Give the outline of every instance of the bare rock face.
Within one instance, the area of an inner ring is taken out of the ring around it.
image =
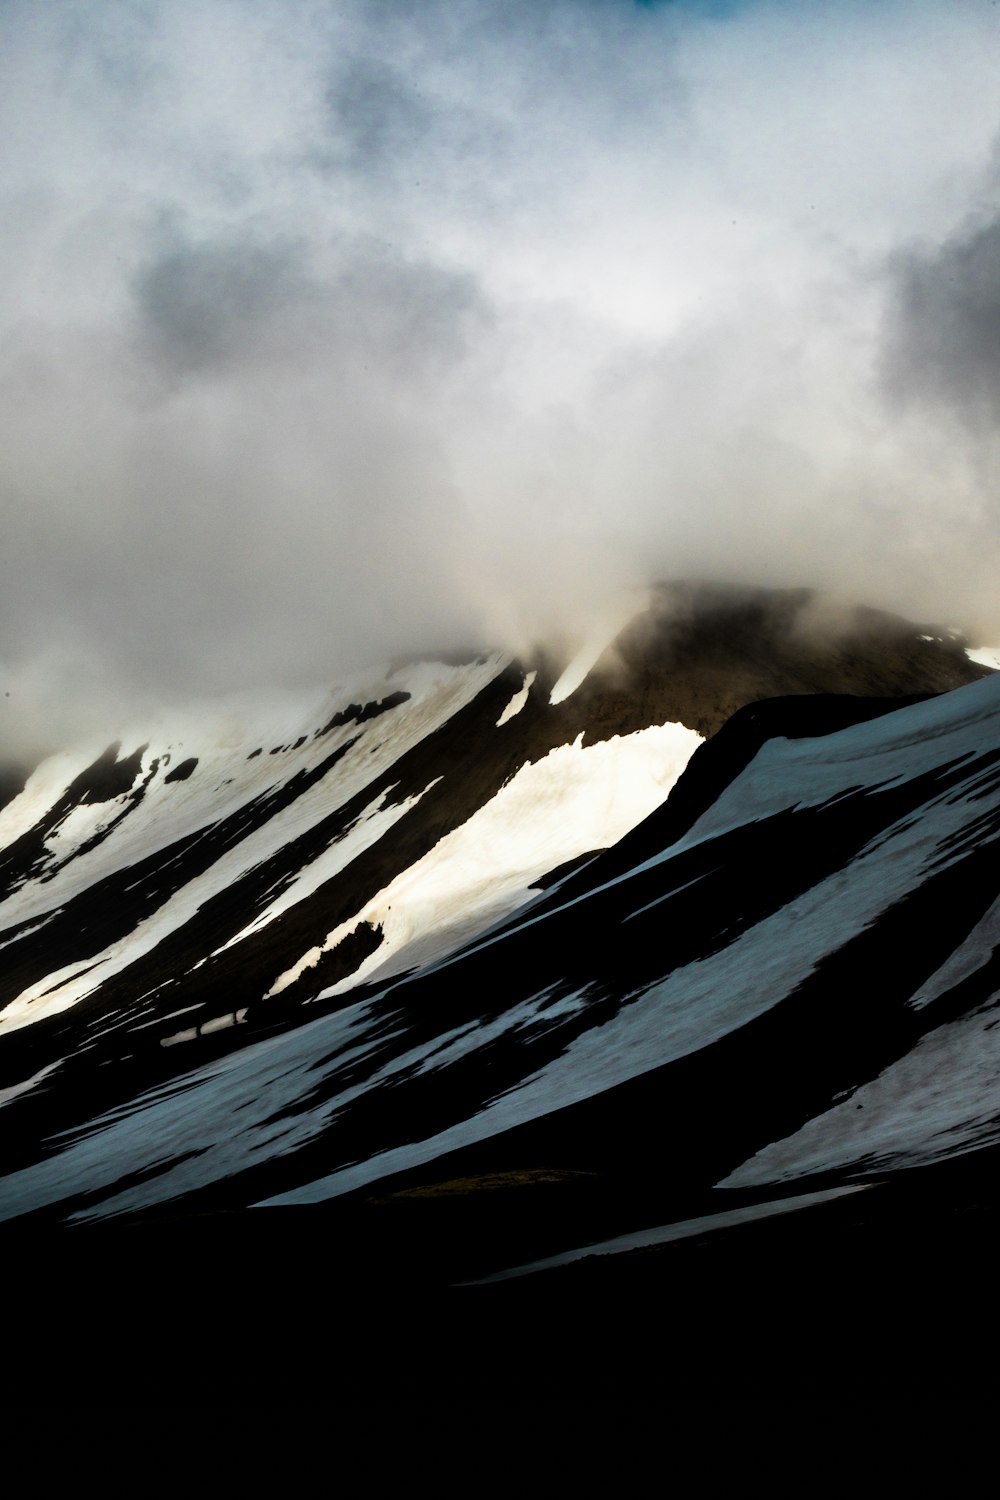
[[[989,670],[969,661],[961,633],[940,627],[913,624],[891,614],[864,607],[836,607],[810,590],[766,590],[719,584],[682,582],[657,588],[647,611],[632,621],[611,646],[581,690],[591,710],[594,727],[677,719],[708,738],[743,705],[764,699],[801,694],[843,694],[885,698],[947,691],[987,675]]]

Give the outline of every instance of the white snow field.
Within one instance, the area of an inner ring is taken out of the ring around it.
[[[381,926],[384,937],[380,947],[345,981],[330,987],[323,995],[342,993],[363,979],[383,979],[442,957],[528,900],[533,881],[577,855],[614,844],[664,800],[703,737],[682,725],[669,723],[583,747],[581,734],[573,744],[555,748],[539,762],[525,764],[497,795],[376,896],[352,920],[330,933],[323,945],[312,949],[276,981],[270,993],[278,993],[364,921]]]

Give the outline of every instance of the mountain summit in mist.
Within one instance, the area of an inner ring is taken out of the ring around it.
[[[539,1297],[571,1323],[626,1295],[645,1318],[670,1315],[702,1386],[738,1386],[747,1369],[710,1370],[674,1301],[724,1276],[725,1332],[761,1314],[753,1295],[735,1296],[734,1268],[755,1266],[777,1297],[776,1257],[797,1256],[800,1292],[814,1301],[836,1255],[860,1308],[873,1293],[850,1246],[883,1263],[918,1210],[944,1262],[979,1253],[994,1199],[985,1188],[999,1113],[996,838],[1000,835],[1000,675],[971,660],[959,634],[865,609],[836,609],[808,591],[763,591],[700,583],[662,586],[613,639],[585,641],[573,658],[412,660],[316,695],[254,696],[45,761],[0,813],[0,1156],[3,1235],[21,1276],[36,1352],[76,1328],[73,1360],[113,1378],[131,1307],[163,1331],[166,1306],[194,1344],[217,1318],[216,1366],[182,1374],[178,1349],[149,1372],[154,1383],[231,1381],[238,1364],[296,1357],[272,1299],[293,1299],[296,1319],[329,1319],[350,1351],[333,1384],[370,1359],[375,1320],[445,1298],[438,1343],[537,1312]],[[777,1308],[769,1376],[781,1384],[780,1340],[802,1337],[788,1306]],[[796,1355],[819,1386],[838,1359],[819,1342]],[[565,1376],[575,1367],[580,1325],[552,1357]],[[609,1368],[592,1353],[580,1368],[600,1384]],[[480,1380],[507,1378],[511,1349]],[[380,1375],[398,1392],[410,1379],[399,1367]]]
[[[1000,631],[1000,214],[997,209],[999,5],[979,0],[783,3],[772,0],[421,0],[88,0],[86,6],[4,0],[0,13],[0,1209],[12,1399],[53,1390],[229,1403],[447,1391],[846,1390],[971,1380],[977,1342],[989,1347],[995,1236],[997,703]]]

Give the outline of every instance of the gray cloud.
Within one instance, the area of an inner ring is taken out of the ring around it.
[[[179,378],[212,372],[228,372],[237,378],[263,364],[324,364],[333,376],[353,367],[375,368],[394,377],[417,376],[461,359],[472,336],[489,324],[490,309],[472,273],[408,259],[391,247],[362,235],[340,237],[329,250],[322,270],[310,268],[308,248],[300,242],[257,243],[243,231],[206,242],[171,236],[171,243],[140,268],[134,286],[137,352]]]
[[[260,246],[241,238],[227,242],[181,246],[167,250],[143,267],[136,280],[136,299],[141,334],[151,352],[179,375],[261,358],[281,344],[284,325],[299,321],[312,291],[303,273],[301,246]]]
[[[0,467],[0,687],[12,694],[0,732],[30,747],[147,696],[176,697],[277,678],[325,678],[404,649],[571,634],[604,593],[689,571],[820,586],[999,635],[1000,524],[996,513],[996,225],[982,207],[996,178],[995,10],[959,0],[792,7],[752,0],[722,16],[696,4],[638,8],[617,0],[428,0],[420,6],[353,0],[95,0],[84,8],[8,0],[0,15]]]
[[[420,155],[429,138],[441,124],[440,112],[390,63],[377,57],[352,57],[329,87],[327,97],[331,112],[330,130],[334,140],[341,148],[346,165],[368,172],[388,173],[393,178]]]
[[[890,313],[887,346],[887,375],[892,394],[905,401],[911,399],[941,404],[976,425],[995,429],[1000,423],[1000,216],[965,229],[939,246],[901,251],[894,265],[895,286]]]

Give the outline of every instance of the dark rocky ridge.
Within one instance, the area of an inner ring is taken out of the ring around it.
[[[709,738],[739,709],[756,701],[806,693],[890,698],[943,692],[990,674],[965,656],[964,639],[942,627],[913,624],[885,612],[862,607],[824,613],[817,595],[811,590],[755,590],[717,584],[685,582],[661,586],[654,594],[651,608],[626,627],[580,692],[593,703],[596,726],[633,714],[635,723],[678,720]]]

